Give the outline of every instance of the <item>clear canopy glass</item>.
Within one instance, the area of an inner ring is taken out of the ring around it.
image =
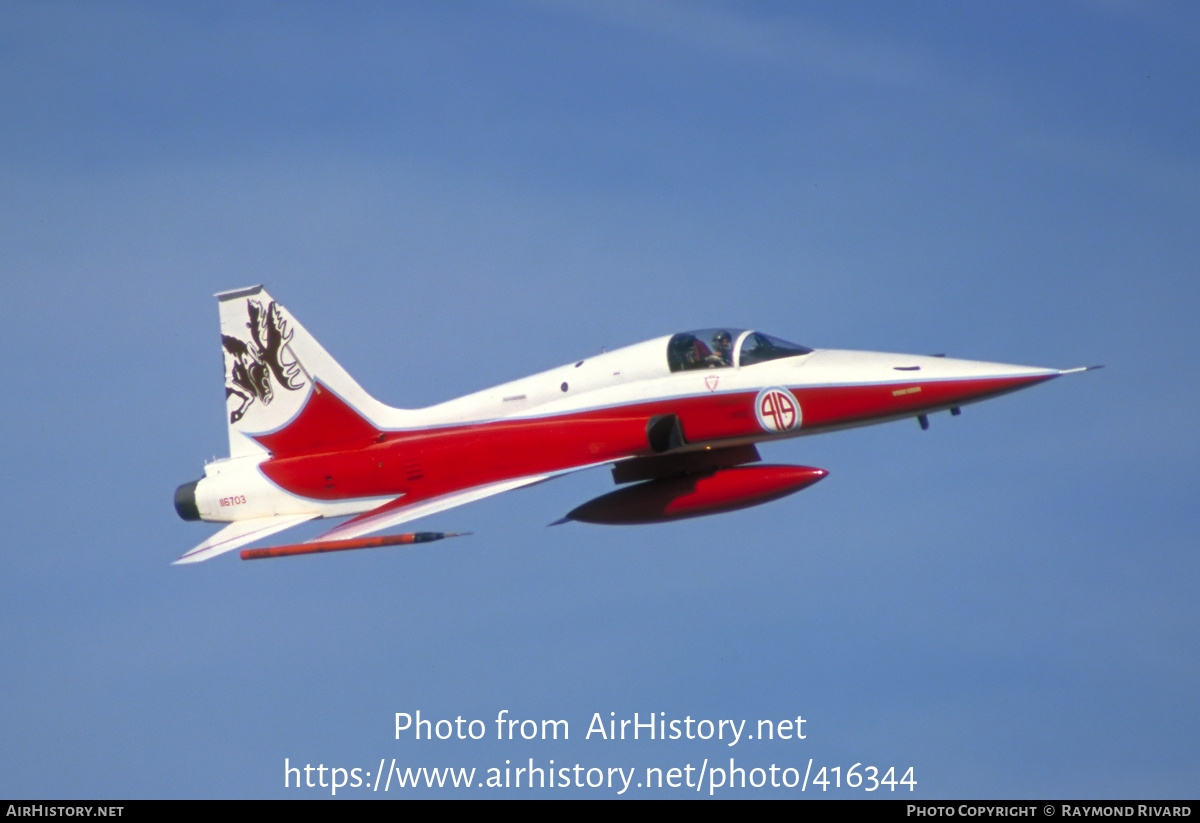
[[[752,332],[745,337],[740,346],[739,365],[746,366],[777,359],[802,355],[811,353],[812,349],[758,332]]]
[[[810,353],[811,349],[763,333],[733,328],[710,328],[679,333],[670,338],[668,345],[668,364],[672,372],[703,369],[729,368],[735,365],[746,366],[777,359],[802,355]]]

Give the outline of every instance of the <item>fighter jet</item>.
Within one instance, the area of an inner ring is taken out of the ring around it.
[[[752,329],[714,328],[685,331],[581,359],[560,367],[423,409],[400,409],[383,404],[364,391],[286,309],[259,286],[218,294],[223,353],[230,457],[206,464],[203,478],[177,487],[174,504],[181,518],[228,524],[174,562],[189,563],[207,560],[306,521],[321,518],[350,518],[305,544],[243,551],[244,559],[428,541],[450,535],[429,532],[369,538],[363,536],[466,503],[584,469],[609,465],[620,489],[582,504],[560,520],[604,524],[656,523],[755,506],[794,493],[826,477],[825,469],[760,463],[758,443],[910,418],[927,428],[929,413],[947,411],[1095,366],[1061,370],[927,356],[810,348]]]

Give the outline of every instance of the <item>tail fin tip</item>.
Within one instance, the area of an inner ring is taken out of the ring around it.
[[[260,284],[258,285],[219,292],[214,295],[218,300],[222,302],[242,297],[247,297],[264,291],[264,286]]]

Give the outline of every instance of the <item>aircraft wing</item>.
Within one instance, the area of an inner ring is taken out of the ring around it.
[[[475,487],[436,497],[408,502],[403,496],[353,518],[314,538],[310,542],[355,538],[418,518],[514,489],[542,482],[557,474],[540,474]]]
[[[515,478],[465,489],[432,498],[409,500],[402,496],[353,518],[314,538],[310,542],[355,538],[431,514],[518,488],[536,484],[566,474],[607,464],[612,461],[601,461],[594,463],[570,468],[564,470]]]

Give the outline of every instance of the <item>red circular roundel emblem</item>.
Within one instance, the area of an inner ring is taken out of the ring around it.
[[[759,392],[755,401],[755,413],[760,426],[768,432],[784,432],[798,428],[801,423],[801,412],[799,404],[796,399],[788,389],[783,387],[768,387]]]

